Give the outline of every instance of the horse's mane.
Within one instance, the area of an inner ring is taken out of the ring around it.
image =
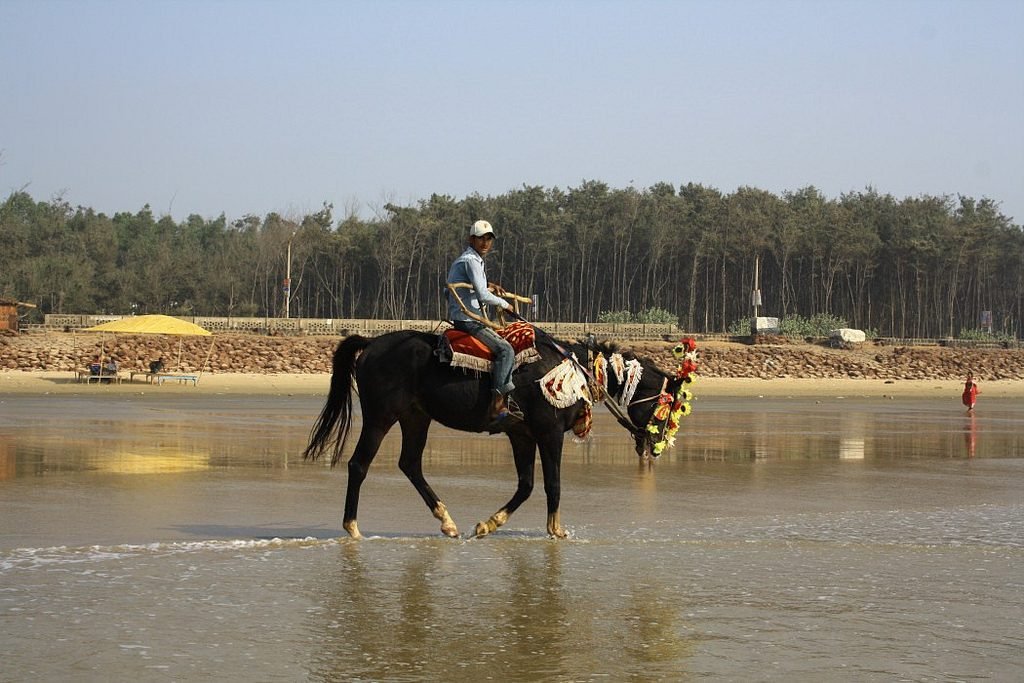
[[[598,340],[592,337],[588,338],[578,339],[575,343],[594,352],[599,352],[606,356],[618,353],[622,355],[627,361],[637,357],[633,351],[623,346],[616,342],[608,340]]]
[[[655,359],[639,355],[629,348],[624,346],[617,342],[609,340],[598,340],[592,337],[577,340],[576,344],[593,352],[597,353],[601,353],[607,357],[616,353],[621,354],[625,360],[639,359],[650,364],[652,370],[656,371],[659,375],[671,379],[673,374],[664,370]]]

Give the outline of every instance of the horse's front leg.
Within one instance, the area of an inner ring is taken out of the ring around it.
[[[431,419],[427,415],[417,412],[411,412],[400,419],[402,434],[402,443],[399,467],[414,486],[436,519],[441,522],[441,533],[452,538],[458,537],[459,532],[446,507],[433,490],[424,477],[422,469],[422,455],[426,442]]]
[[[547,503],[547,533],[551,536],[557,538],[565,538],[569,536],[562,526],[560,520],[560,468],[564,438],[562,434],[554,434],[538,442]]]
[[[560,512],[556,509],[553,513],[549,511],[547,521],[547,533],[554,538],[567,538],[568,534],[564,530],[560,522]]]
[[[513,448],[514,461],[516,466],[518,482],[516,491],[510,500],[487,520],[477,524],[474,531],[475,536],[480,537],[494,532],[506,523],[511,516],[531,494],[534,486],[534,469],[536,454],[536,442],[527,434],[509,434],[509,438]]]

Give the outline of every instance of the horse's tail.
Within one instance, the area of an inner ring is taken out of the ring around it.
[[[332,468],[340,458],[351,424],[352,405],[351,394],[356,361],[359,353],[371,343],[371,339],[357,335],[353,335],[343,340],[337,348],[333,356],[331,384],[326,403],[312,429],[309,443],[303,454],[303,459],[315,460],[330,447],[332,454],[331,462]]]

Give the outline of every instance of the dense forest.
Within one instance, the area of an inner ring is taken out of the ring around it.
[[[987,199],[924,196],[900,199],[869,189],[829,199],[812,186],[778,195],[748,186],[729,194],[699,185],[615,189],[597,181],[564,190],[525,186],[497,197],[435,195],[412,206],[384,205],[371,220],[351,213],[336,220],[331,204],[307,215],[207,219],[194,215],[179,223],[148,208],[109,216],[84,207],[72,207],[61,198],[38,202],[23,190],[9,195],[0,208],[0,297],[37,304],[33,313],[164,313],[176,315],[282,317],[349,318],[439,319],[445,316],[441,290],[450,261],[464,248],[467,227],[478,217],[492,221],[499,238],[487,264],[490,279],[520,293],[539,297],[534,320],[596,321],[613,313],[668,311],[686,331],[722,332],[751,315],[756,267],[762,294],[761,314],[778,317],[828,314],[888,337],[946,337],[978,329],[983,311],[992,311],[995,333],[1019,337],[1024,299],[1024,232]],[[284,281],[290,270],[291,279],[286,306]]]

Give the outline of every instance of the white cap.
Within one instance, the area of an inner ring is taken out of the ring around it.
[[[495,235],[491,224],[485,220],[477,220],[472,227],[469,234],[473,237],[481,237],[487,234]]]

